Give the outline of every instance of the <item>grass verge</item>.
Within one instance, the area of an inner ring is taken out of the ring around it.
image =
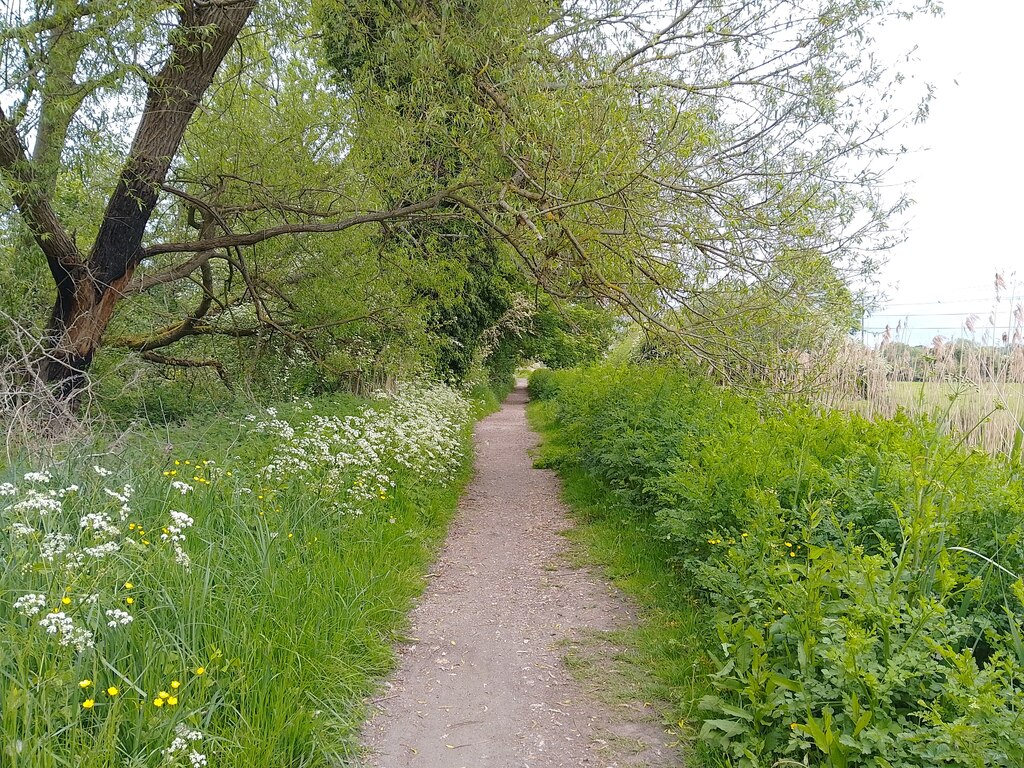
[[[48,462],[6,467],[0,478],[0,766],[13,768],[217,766],[221,768],[342,766],[356,760],[365,701],[394,663],[393,648],[471,471],[470,424],[483,408],[442,387],[422,388],[384,400],[335,397],[280,406],[242,419],[217,419],[135,438],[116,453],[84,449]]]

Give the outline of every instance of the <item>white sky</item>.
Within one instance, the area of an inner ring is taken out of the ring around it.
[[[880,51],[890,60],[918,44],[918,49],[902,71],[937,87],[929,118],[924,124],[910,125],[896,134],[896,141],[920,149],[902,157],[893,172],[892,181],[913,180],[910,195],[916,202],[909,212],[909,240],[893,248],[880,275],[889,303],[865,323],[870,331],[906,319],[912,332],[900,336],[910,343],[929,343],[934,335],[957,336],[968,314],[978,314],[978,339],[995,308],[999,330],[1006,330],[1012,308],[1024,295],[1024,245],[1020,241],[1024,210],[1021,182],[1024,177],[1024,109],[1022,99],[1024,3],[1019,0],[946,0],[944,17],[924,18],[889,25],[879,40]],[[994,275],[1001,271],[1013,296],[995,304]]]

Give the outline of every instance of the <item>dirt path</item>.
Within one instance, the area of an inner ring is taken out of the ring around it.
[[[681,765],[667,735],[648,709],[638,706],[602,704],[585,692],[562,663],[565,643],[596,631],[609,630],[630,621],[630,609],[611,588],[587,572],[569,567],[564,556],[568,544],[558,533],[571,525],[558,498],[559,484],[553,473],[533,468],[527,451],[538,442],[525,420],[525,391],[518,387],[500,411],[479,423],[476,433],[476,476],[462,501],[459,514],[423,599],[412,615],[413,644],[403,648],[400,665],[365,730],[365,742],[371,753],[368,764],[377,768],[555,768]]]

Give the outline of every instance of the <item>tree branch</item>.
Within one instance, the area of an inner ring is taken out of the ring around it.
[[[253,232],[232,234],[189,242],[160,243],[147,247],[144,252],[144,258],[167,253],[187,253],[255,245],[280,236],[292,234],[336,233],[361,224],[376,223],[409,217],[436,207],[443,201],[452,197],[453,189],[438,193],[420,202],[385,211],[378,211],[359,215],[335,222],[305,222],[281,225]]]

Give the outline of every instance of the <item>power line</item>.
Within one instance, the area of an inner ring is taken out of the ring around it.
[[[992,331],[1002,334],[1008,332],[1004,328],[998,327],[994,329],[990,326],[973,332],[967,331],[964,326],[949,327],[937,326],[906,326],[900,329],[900,333],[910,333],[920,331],[948,331],[963,332],[974,337],[983,336]],[[887,330],[894,332],[896,328],[881,326],[879,327],[865,327],[863,330],[870,333],[883,333]]]
[[[969,312],[965,310],[960,312],[929,312],[907,313],[889,313],[883,312],[871,313],[867,316],[875,318],[884,317],[904,317],[908,318],[919,317],[935,317],[958,316],[966,317],[973,314],[979,317],[990,313]]]
[[[955,299],[939,299],[930,301],[914,302],[887,302],[882,305],[886,307],[941,306],[953,304],[993,302],[1000,303],[1007,300],[1018,301],[1022,298],[1018,295],[1004,295],[999,297],[991,296],[987,297]]]

